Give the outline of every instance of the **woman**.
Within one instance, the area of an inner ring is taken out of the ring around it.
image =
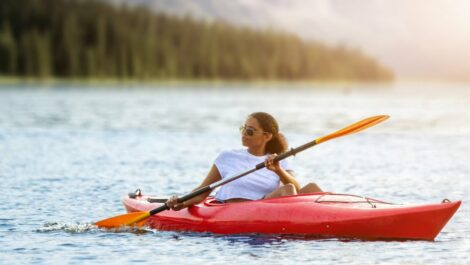
[[[310,183],[302,188],[298,182],[293,176],[293,172],[285,160],[274,162],[274,159],[277,155],[286,151],[288,147],[286,139],[279,131],[279,127],[277,122],[270,114],[263,112],[257,112],[249,115],[244,125],[240,128],[242,135],[242,143],[247,149],[233,150],[222,152],[216,159],[207,176],[198,188],[209,185],[224,178],[230,177],[253,168],[259,163],[264,161],[266,168],[261,169],[241,178],[224,185],[219,189],[215,196],[218,201],[226,203],[263,199],[300,194],[305,193],[318,192],[322,190],[314,183]],[[201,202],[211,193],[206,193],[182,203],[177,203],[177,197],[173,196],[166,202],[169,207],[174,210],[179,210]]]

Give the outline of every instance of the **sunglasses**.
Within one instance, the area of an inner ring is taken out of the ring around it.
[[[240,129],[240,133],[242,134],[246,134],[248,136],[252,136],[256,134],[257,134],[257,130],[256,129],[244,126],[242,126],[238,129]],[[260,132],[260,134],[264,134],[267,132]]]

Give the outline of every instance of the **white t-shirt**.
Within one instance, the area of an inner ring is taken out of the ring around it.
[[[253,200],[262,199],[264,196],[278,188],[280,184],[280,179],[278,175],[265,167],[252,173],[224,185],[217,191],[215,198],[220,201],[236,198],[243,198]],[[265,161],[267,155],[261,156],[256,156],[251,154],[245,149],[224,151],[217,157],[214,163],[223,179],[237,175],[251,169],[255,168],[257,164]],[[281,167],[287,170],[291,170],[286,159],[280,161]]]

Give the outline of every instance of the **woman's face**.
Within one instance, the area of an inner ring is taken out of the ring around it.
[[[244,128],[242,131],[242,145],[251,148],[249,147],[254,148],[258,147],[265,146],[268,141],[272,138],[272,134],[263,131],[258,122],[257,119],[256,119],[252,117],[248,117],[246,121],[245,120]]]

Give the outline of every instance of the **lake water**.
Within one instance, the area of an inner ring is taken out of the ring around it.
[[[312,264],[468,264],[470,257],[470,213],[467,201],[470,190],[470,86],[460,84],[445,84],[435,85],[414,83],[388,86],[342,86],[275,85],[270,86],[218,85],[103,86],[99,87],[72,85],[4,85],[0,87],[0,181],[2,202],[0,206],[0,264],[6,264],[160,264],[287,264],[304,262]],[[238,128],[248,114],[259,110],[273,113],[293,148],[367,117],[379,114],[390,114],[392,119],[358,134],[335,139],[297,155],[291,162],[301,183],[316,182],[325,190],[366,196],[397,203],[416,203],[439,202],[443,199],[463,200],[462,206],[434,242],[420,241],[391,242],[246,235],[227,236],[193,233],[162,232],[149,229],[138,232],[125,231],[117,233],[97,229],[91,223],[125,212],[120,200],[125,194],[140,187],[146,194],[160,195],[183,194],[194,188],[204,177],[216,156],[222,150],[240,147]]]

